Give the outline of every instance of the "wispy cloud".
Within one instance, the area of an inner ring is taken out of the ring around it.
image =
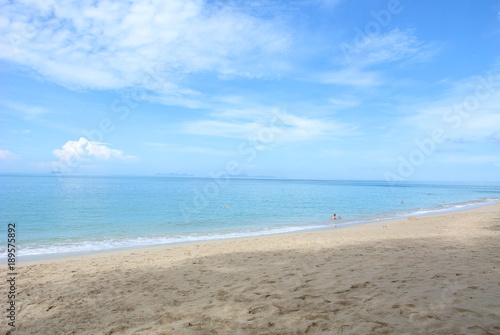
[[[186,146],[174,144],[158,142],[145,142],[144,144],[148,146],[163,149],[168,151],[172,151],[188,153],[193,153],[206,155],[217,156],[233,156],[237,153],[228,151],[210,148],[205,147],[191,146]]]
[[[20,130],[12,130],[12,133],[17,134],[21,134],[25,135],[31,133],[31,130],[29,129],[22,129]]]
[[[352,44],[351,58],[348,63],[353,63],[360,67],[365,67],[382,64],[391,63],[400,63],[400,66],[410,63],[414,63],[425,62],[429,60],[440,51],[440,47],[435,42],[424,42],[418,39],[415,30],[411,29],[404,30],[394,29],[384,34],[381,34],[369,37],[367,36],[358,43]]]
[[[313,77],[314,81],[325,84],[334,84],[346,86],[364,87],[377,86],[382,85],[384,80],[380,72],[363,70],[358,68],[352,67],[336,71],[322,73]]]
[[[161,148],[169,147],[171,145],[167,143],[157,142],[144,142],[144,145],[152,147],[156,147]]]
[[[343,1],[344,0],[313,0],[314,3],[323,8],[332,9],[330,8],[335,8],[339,3]]]
[[[18,102],[6,101],[0,101],[0,106],[5,107],[0,111],[0,115],[4,113],[30,122],[32,126],[37,125],[71,134],[81,134],[81,129],[78,127],[69,126],[59,118],[49,118],[50,115],[54,116],[65,112],[54,111],[50,108],[27,104]],[[13,130],[12,133],[19,134],[28,134],[32,131],[28,129],[22,130]]]
[[[184,152],[188,152],[207,155],[218,156],[234,156],[237,154],[234,152],[227,151],[215,149],[203,147],[184,146],[177,149],[180,151]]]
[[[185,133],[199,135],[204,135],[228,137],[242,138],[249,134],[256,132],[263,125],[257,122],[231,121],[209,120],[201,120],[199,121],[189,122],[185,124],[182,130]]]
[[[480,76],[473,76],[453,83],[447,92],[440,99],[426,103],[411,111],[411,115],[404,119],[404,123],[409,127],[416,128],[420,131],[430,131],[437,128],[443,129],[447,137],[453,140],[480,140],[488,138],[494,138],[495,134],[500,131],[500,114],[497,109],[500,104],[500,71],[494,66],[493,69]]]
[[[11,159],[15,157],[14,153],[13,155],[9,150],[0,150],[0,160],[7,160]]]
[[[500,145],[500,130],[498,131],[497,131],[492,134],[491,133],[490,139],[491,139],[496,142],[496,143]]]
[[[441,159],[446,163],[461,164],[492,164],[494,165],[500,163],[500,155],[496,156],[490,155],[454,155],[452,156],[447,156]]]
[[[180,131],[188,134],[214,136],[246,139],[261,136],[265,133],[272,137],[274,142],[287,143],[302,142],[322,139],[357,135],[358,131],[355,125],[337,122],[330,119],[315,118],[295,115],[282,110],[271,109],[273,110],[255,109],[253,110],[231,110],[213,114],[211,119],[188,122],[181,126]]]
[[[402,67],[412,64],[429,61],[433,56],[439,52],[439,48],[436,43],[423,42],[418,39],[414,30],[403,30],[395,29],[382,34],[377,34],[373,36],[356,37],[350,42],[344,42],[340,43],[340,49],[341,53],[337,56],[336,70],[311,75],[311,80],[322,83],[356,87],[363,87],[378,86],[387,82],[384,71],[379,68],[389,64],[393,67]]]
[[[1,101],[0,104],[18,113],[23,118],[27,120],[33,120],[38,118],[41,116],[52,113],[45,108],[37,106],[29,105],[21,103],[9,101]]]
[[[0,24],[0,59],[23,65],[62,85],[96,89],[112,89],[137,86],[162,94],[188,94],[181,85],[188,75],[199,73],[210,73],[221,76],[264,77],[283,68],[284,64],[274,55],[284,53],[291,44],[287,31],[274,20],[243,12],[236,7],[220,2],[209,4],[203,1],[193,0],[150,1],[118,2],[84,0],[77,2],[66,3],[34,1],[3,3],[3,14],[10,19]]]
[[[361,102],[359,98],[348,96],[349,97],[336,98],[332,98],[328,99],[328,103],[337,108],[341,109],[346,108],[350,108],[358,106],[362,103]]]

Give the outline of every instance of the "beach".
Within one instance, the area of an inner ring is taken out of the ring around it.
[[[17,264],[15,305],[17,309],[15,328],[9,327],[7,317],[2,318],[1,331],[13,334],[306,334],[500,334],[500,203],[462,211],[376,222],[343,228],[145,248],[72,257],[23,262]],[[3,279],[0,286],[5,315],[8,282]],[[2,269],[2,278],[9,278],[5,265]]]

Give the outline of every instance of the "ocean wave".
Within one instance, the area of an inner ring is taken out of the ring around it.
[[[88,253],[114,251],[144,247],[149,247],[193,242],[228,239],[235,238],[277,234],[295,232],[307,230],[327,228],[326,225],[312,224],[314,225],[300,226],[272,227],[259,229],[231,231],[212,233],[204,233],[177,235],[147,236],[115,239],[109,239],[60,243],[56,243],[49,245],[41,245],[25,246],[17,251],[17,256],[22,260],[28,260],[42,257],[58,257]],[[0,262],[6,262],[6,249],[0,249]]]
[[[500,202],[500,198],[489,198],[486,199],[450,204],[443,204],[439,206],[430,208],[412,209],[396,211],[388,213],[383,213],[376,216],[366,217],[361,219],[344,221],[341,226],[360,224],[388,220],[410,217],[413,217],[429,215],[451,212],[469,209],[494,204]]]
[[[421,216],[455,211],[473,208],[500,202],[500,198],[490,198],[482,200],[451,204],[445,204],[432,208],[412,209],[380,214],[380,215],[351,220],[341,220],[334,222],[318,222],[299,225],[261,228],[215,232],[216,233],[200,233],[145,236],[96,240],[59,242],[48,245],[25,245],[18,249],[17,256],[22,260],[56,257],[129,249],[194,242],[266,235],[333,228],[380,221],[415,216]],[[0,253],[0,262],[5,263],[7,258],[6,248],[1,248]]]

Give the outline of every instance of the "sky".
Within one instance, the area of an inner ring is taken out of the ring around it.
[[[56,1],[46,0],[0,1],[0,173],[49,173],[55,171],[71,175],[187,175],[216,178],[226,175],[271,176],[282,178],[382,180],[393,182],[424,180],[500,182],[500,2],[494,0],[421,1],[409,0],[256,0],[218,0]]]

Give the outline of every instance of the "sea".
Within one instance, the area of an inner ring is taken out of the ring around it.
[[[195,178],[151,176],[78,176],[53,174],[47,175],[0,175],[0,234],[4,235],[0,248],[0,262],[7,262],[7,242],[9,224],[15,223],[15,243],[18,260],[31,260],[142,247],[312,230],[335,228],[387,219],[426,215],[470,208],[500,202],[500,183],[402,182],[392,184],[384,181],[252,179],[240,179],[221,176],[217,178]],[[333,214],[340,218],[334,221],[330,219]]]

